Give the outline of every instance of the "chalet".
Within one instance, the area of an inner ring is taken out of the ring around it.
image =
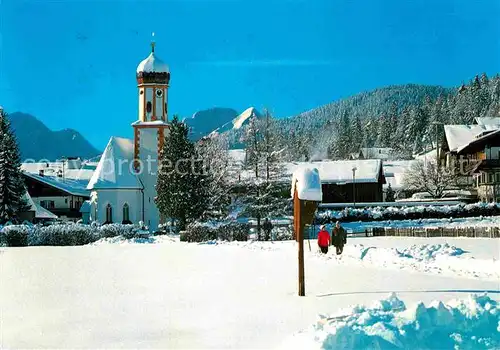
[[[323,198],[323,203],[344,203],[348,204],[374,202],[383,202],[383,186],[386,182],[382,166],[382,161],[378,159],[370,160],[327,161],[315,162],[309,162],[291,163],[287,165],[287,173],[291,174],[299,167],[316,167],[319,172],[322,184]]]
[[[90,198],[90,191],[86,189],[87,184],[94,171],[93,166],[83,165],[79,162],[65,161],[64,162],[44,163],[26,163],[22,164],[23,173],[25,180],[27,190],[35,205],[44,209],[54,214],[63,219],[78,220],[81,216],[80,208],[84,202]]]
[[[476,118],[474,125],[445,125],[445,142],[442,149],[447,152],[446,157],[446,162],[449,166],[454,165],[461,175],[468,180],[470,185],[476,188],[478,196],[481,200],[489,202],[494,201],[500,201],[500,118]]]

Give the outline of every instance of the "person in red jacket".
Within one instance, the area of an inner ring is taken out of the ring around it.
[[[328,248],[330,244],[330,235],[328,231],[326,229],[325,225],[320,225],[320,230],[318,234],[318,245],[320,249],[323,254],[327,254],[328,252]]]

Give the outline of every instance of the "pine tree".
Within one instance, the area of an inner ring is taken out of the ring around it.
[[[394,202],[395,200],[395,192],[392,188],[391,184],[389,184],[386,190],[386,197],[385,201],[388,202]]]
[[[352,120],[351,130],[352,142],[352,147],[351,151],[355,153],[359,153],[363,145],[364,134],[361,120],[358,114]]]
[[[376,143],[378,147],[389,147],[390,145],[392,130],[390,117],[384,114],[379,118],[378,122],[379,124],[378,130],[377,141]]]
[[[0,108],[0,222],[4,223],[15,218],[18,213],[27,210],[27,205],[25,195],[26,191],[23,177],[21,169],[21,158],[16,139],[11,129],[7,114]]]
[[[189,222],[200,218],[206,211],[208,204],[208,180],[203,163],[197,155],[194,145],[188,138],[188,127],[183,123],[179,122],[178,117],[175,115],[170,126],[170,131],[166,138],[161,156],[161,160],[156,188],[157,192],[156,204],[161,214],[165,217],[176,220],[179,230],[184,230],[186,226]]]
[[[349,113],[345,109],[338,123],[336,136],[334,140],[329,149],[328,156],[332,159],[348,159],[351,148],[351,143],[352,137],[351,130],[351,126],[349,118]]]

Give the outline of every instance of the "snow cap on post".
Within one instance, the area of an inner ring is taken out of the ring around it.
[[[304,200],[322,202],[322,191],[320,178],[318,168],[299,168],[293,173],[291,194],[293,199],[293,197],[296,189],[297,191],[298,197],[300,200]]]

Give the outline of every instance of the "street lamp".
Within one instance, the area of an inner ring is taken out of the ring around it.
[[[355,167],[354,165],[352,169],[353,175],[353,207],[355,207],[356,203],[356,199],[355,182],[355,173],[357,169],[356,165]]]

